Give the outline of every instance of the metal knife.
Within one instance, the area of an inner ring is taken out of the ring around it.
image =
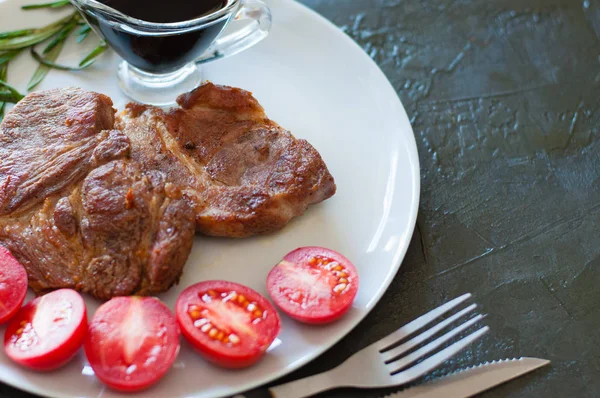
[[[544,366],[551,362],[548,360],[535,358],[523,357],[522,358],[508,359],[482,363],[482,364],[460,370],[450,374],[410,388],[394,394],[389,395],[383,398],[468,398]]]

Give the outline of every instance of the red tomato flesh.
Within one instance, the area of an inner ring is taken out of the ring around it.
[[[319,247],[301,247],[287,254],[280,263],[273,268],[267,277],[267,286],[270,296],[278,307],[291,317],[305,323],[316,324],[328,323],[338,319],[346,313],[352,305],[358,290],[358,274],[353,264],[345,257],[335,251]]]
[[[100,306],[92,319],[84,346],[86,355],[97,378],[112,389],[128,392],[137,391],[147,388],[159,381],[171,367],[177,356],[180,346],[179,341],[180,331],[175,318],[169,308],[155,297],[116,297]]]
[[[206,281],[191,286],[182,292],[177,301],[176,308],[176,316],[184,336],[201,355],[217,365],[229,368],[243,368],[256,363],[263,355],[279,333],[281,327],[279,316],[270,302],[257,292],[245,286],[236,283],[224,281]]]
[[[87,329],[87,317],[85,304],[81,296],[76,291],[69,289],[60,289],[36,298],[25,305],[8,324],[4,339],[4,346],[7,356],[17,363],[28,368],[41,371],[53,370],[64,365],[77,353],[83,342]]]
[[[14,316],[23,304],[27,291],[28,280],[26,272],[24,268],[12,255],[6,248],[0,245],[0,324],[4,323]]]

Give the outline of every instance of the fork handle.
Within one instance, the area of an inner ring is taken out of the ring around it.
[[[332,368],[332,370],[297,380],[269,388],[269,391],[273,398],[305,398],[330,389],[341,387],[335,377],[335,375]]]

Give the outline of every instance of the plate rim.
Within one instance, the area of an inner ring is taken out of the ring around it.
[[[403,104],[392,84],[380,67],[363,49],[360,45],[331,21],[316,11],[296,0],[277,0],[286,6],[293,7],[309,16],[325,27],[331,34],[336,36],[361,53],[364,58],[369,62],[379,76],[384,79],[387,84],[387,89],[392,91],[397,102],[395,106],[400,114],[400,118],[408,121],[407,142],[412,166],[412,189],[413,193],[410,199],[413,207],[407,208],[409,215],[406,233],[408,238],[402,248],[395,253],[392,266],[380,287],[372,297],[362,313],[358,315],[354,321],[349,324],[347,329],[339,333],[330,344],[324,344],[313,350],[310,355],[303,357],[292,364],[281,368],[278,372],[267,374],[263,377],[259,377],[240,388],[235,387],[231,392],[214,396],[215,398],[226,397],[248,391],[270,383],[283,377],[303,367],[320,357],[354,330],[375,307],[388,290],[391,283],[396,277],[404,259],[416,226],[421,193],[420,164],[415,134]],[[30,384],[24,387],[11,380],[0,378],[1,382],[18,390],[42,396],[48,396],[43,388]],[[72,394],[68,395],[62,393],[49,396],[56,398],[72,398],[76,396]],[[199,391],[194,391],[187,397],[191,398],[198,396]],[[143,392],[131,396],[140,396]]]

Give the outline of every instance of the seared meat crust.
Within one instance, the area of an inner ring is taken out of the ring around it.
[[[110,97],[74,88],[58,89],[29,94],[5,118],[0,127],[0,244],[8,248],[27,269],[30,287],[38,293],[60,288],[74,288],[103,300],[122,295],[151,295],[167,290],[178,280],[191,249],[195,230],[210,235],[230,237],[244,237],[276,231],[304,212],[309,205],[323,201],[335,193],[335,183],[320,155],[307,141],[294,138],[291,133],[269,119],[253,96],[244,90],[207,83],[178,99],[180,107],[167,112],[155,107],[131,104],[116,118]]]
[[[115,296],[136,294],[145,295],[165,291],[178,280],[192,245],[194,230],[194,212],[173,184],[166,182],[163,174],[157,171],[147,171],[129,157],[131,141],[121,132],[113,129],[115,111],[109,97],[73,88],[29,94],[8,114],[0,127],[0,245],[6,246],[27,269],[30,287],[38,293],[66,287],[89,293],[100,299],[108,299]]]
[[[302,215],[308,206],[322,201],[332,196],[336,189],[334,181],[319,153],[305,140],[294,138],[292,134],[268,118],[260,105],[248,91],[207,83],[178,98],[180,108],[165,112],[158,108],[130,103],[125,110],[117,116],[116,128],[127,134],[132,144],[132,157],[146,167],[163,171],[169,180],[180,185],[184,195],[195,205],[196,229],[204,234],[227,237],[244,237],[272,232],[281,229],[294,217]]]

